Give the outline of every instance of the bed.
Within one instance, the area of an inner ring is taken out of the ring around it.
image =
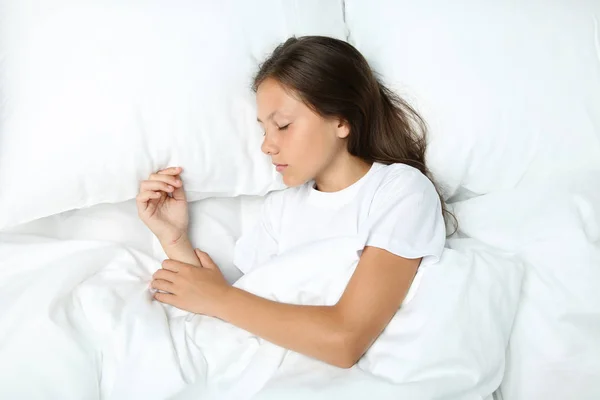
[[[0,398],[59,399],[333,399],[598,399],[600,395],[600,7],[595,1],[449,3],[438,0],[416,2],[383,0],[226,2],[44,1],[2,2],[0,34],[0,324]],[[428,163],[444,189],[444,198],[459,220],[459,230],[449,238],[441,262],[418,273],[403,305],[386,330],[356,366],[342,370],[286,350],[215,319],[189,314],[150,300],[149,279],[165,257],[159,244],[137,217],[134,200],[140,179],[167,165],[182,165],[190,204],[192,243],[210,254],[231,283],[271,299],[306,304],[333,302],[348,278],[353,243],[323,243],[287,255],[244,277],[232,262],[236,239],[253,225],[266,193],[284,188],[259,148],[261,138],[249,84],[252,73],[270,49],[289,35],[320,34],[348,40],[362,52],[385,81],[422,112],[431,129]]]

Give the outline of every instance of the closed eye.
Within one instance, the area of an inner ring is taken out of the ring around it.
[[[287,124],[287,125],[280,127],[277,128],[281,131],[282,130],[286,130],[289,126],[291,124]]]

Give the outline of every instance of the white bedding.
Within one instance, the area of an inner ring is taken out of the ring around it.
[[[465,265],[479,264],[480,279],[473,275],[462,299],[467,307],[457,307],[448,300],[448,281],[465,278],[457,267],[439,270],[450,274],[439,292],[429,292],[430,301],[446,299],[447,312],[436,306],[434,316],[445,313],[444,323],[454,322],[453,333],[469,338],[455,348],[468,349],[444,365],[442,356],[438,361],[461,387],[466,399],[471,395],[456,376],[462,371],[461,360],[478,358],[480,375],[471,375],[471,390],[489,385],[479,392],[482,396],[500,384],[505,398],[563,398],[575,389],[580,399],[594,399],[600,394],[600,346],[599,315],[600,247],[600,188],[593,182],[600,182],[600,174],[593,173],[558,177],[553,183],[541,183],[455,202],[454,207],[460,221],[461,233],[479,241],[451,240],[448,245],[461,248],[446,253],[466,260]],[[170,360],[170,369],[189,374],[189,365],[172,351],[186,349],[185,344],[173,347],[182,336],[172,336],[165,327],[164,312],[143,302],[150,273],[159,266],[162,255],[146,228],[138,221],[133,202],[114,205],[104,205],[60,214],[0,233],[0,358],[6,371],[0,371],[0,397],[83,398],[102,389],[105,396],[112,383],[109,372],[121,364],[108,356],[120,353],[113,343],[128,342],[130,364],[125,370],[140,370],[150,356]],[[414,378],[411,385],[398,385],[357,372],[343,372],[291,353],[255,398],[289,398],[293,393],[299,398],[364,396],[366,391],[393,398],[414,389],[424,395],[412,398],[436,398],[422,391],[437,386],[452,398],[461,396],[444,384],[420,385],[429,378]],[[230,282],[240,275],[231,262],[231,251],[238,235],[252,224],[263,199],[248,197],[232,199],[214,199],[191,203],[193,242],[213,255],[221,267],[230,266]],[[499,313],[498,302],[514,299],[516,281],[503,275],[503,265],[511,271],[515,265],[489,254],[487,263],[473,254],[487,254],[489,250],[471,250],[479,242],[514,254],[526,263],[524,284],[504,370],[504,357],[488,354],[501,348],[491,345],[478,355],[487,334],[493,334],[498,343],[510,329],[509,313]],[[422,355],[448,355],[447,348],[414,348],[413,359],[402,364],[415,368],[428,362]],[[96,324],[103,328],[82,334],[89,318],[81,311],[81,295],[94,307],[93,318],[107,317]],[[137,317],[137,329],[118,318],[128,307],[148,309]],[[476,323],[462,319],[469,307],[485,312],[490,322]],[[428,332],[427,328],[397,340],[401,348],[406,338],[415,340]],[[421,371],[431,373],[435,381],[444,373],[431,364]],[[141,374],[138,390],[145,390],[152,374]],[[169,387],[183,386],[183,377],[166,381]],[[198,387],[192,386],[179,396],[197,396]],[[434,339],[438,346],[448,344],[448,329],[441,338]],[[565,380],[553,382],[540,380],[551,373]],[[101,335],[104,342],[90,342],[86,335]],[[39,236],[17,236],[20,232]],[[146,356],[146,347],[154,350]],[[397,377],[403,378],[399,367]]]
[[[552,181],[521,185],[513,189],[478,197],[456,204],[456,209],[463,232],[501,250],[518,254],[526,266],[522,294],[508,350],[506,374],[501,387],[504,398],[523,400],[535,399],[558,400],[566,399],[595,400],[600,398],[600,171],[566,175],[555,175]]]
[[[0,237],[0,354],[0,398],[121,399],[162,399],[179,394],[174,398],[223,399],[263,398],[358,398],[437,398],[480,399],[489,396],[500,383],[503,374],[504,354],[517,304],[522,271],[518,263],[472,240],[452,240],[440,263],[422,270],[409,294],[409,299],[365,357],[349,372],[282,349],[217,319],[191,315],[151,300],[148,284],[152,272],[161,266],[156,259],[125,245],[96,241],[57,240],[3,232]],[[316,243],[283,255],[239,280],[235,285],[269,298],[301,304],[331,304],[338,298],[355,265],[360,244],[354,239],[338,239],[334,242]]]
[[[119,243],[140,251],[158,260],[167,258],[155,237],[138,218],[135,201],[131,200],[126,202],[111,204],[100,204],[95,206],[65,212],[6,229],[3,232],[28,234],[63,240],[95,240]],[[195,246],[209,253],[221,268],[229,282],[234,282],[242,273],[234,266],[232,256],[235,242],[243,230],[248,228],[254,221],[263,198],[258,196],[242,196],[234,198],[212,198],[189,203],[190,221],[190,237]]]
[[[133,196],[138,178],[173,161],[190,159],[197,198],[217,193],[260,193],[261,179],[243,179],[263,170],[248,169],[248,149],[257,150],[252,95],[246,90],[247,79],[267,48],[293,33],[324,33],[346,38],[360,49],[387,82],[421,111],[432,130],[427,163],[446,189],[459,218],[460,234],[476,240],[451,240],[442,265],[422,272],[420,287],[398,317],[408,325],[391,326],[388,333],[406,329],[393,343],[380,342],[399,360],[377,352],[378,343],[360,368],[378,370],[368,360],[389,360],[383,371],[393,370],[394,379],[375,378],[358,367],[345,372],[289,352],[255,398],[485,398],[499,384],[506,400],[600,399],[600,223],[599,2],[594,0],[549,2],[456,4],[438,0],[424,2],[347,0],[341,3],[268,1],[257,14],[256,4],[239,0],[227,5],[208,1],[188,2],[178,11],[166,3],[129,1],[89,2],[90,9],[74,0],[1,2],[0,49],[3,106],[0,124],[4,205],[0,223],[23,221],[74,207]],[[181,333],[198,322],[147,300],[146,283],[164,254],[148,230],[139,222],[133,201],[64,212],[0,232],[0,398],[38,399],[157,398],[176,392],[201,371],[191,341]],[[241,275],[231,262],[235,239],[253,223],[261,198],[220,198],[191,203],[192,243],[210,253],[231,283]],[[511,312],[519,284],[517,265],[489,247],[513,254],[526,265],[521,295],[513,326]],[[259,367],[281,356],[281,349],[266,346],[266,358],[257,357]],[[206,398],[210,394],[192,385],[177,398]],[[206,54],[220,54],[222,48],[234,49],[206,64]],[[512,327],[506,362],[501,350]],[[247,380],[236,386],[246,395],[252,392]],[[244,156],[232,163],[223,148]],[[136,18],[118,20],[123,11]]]

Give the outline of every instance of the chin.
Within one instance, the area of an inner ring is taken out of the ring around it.
[[[284,174],[282,178],[284,184],[288,187],[294,187],[303,185],[308,180],[296,177],[292,175],[290,175]]]

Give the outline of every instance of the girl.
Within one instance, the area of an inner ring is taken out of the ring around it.
[[[234,263],[244,274],[259,267],[271,257],[308,241],[346,235],[357,227],[367,240],[358,265],[342,296],[334,306],[302,306],[274,302],[230,286],[209,256],[192,247],[187,235],[188,213],[179,167],[162,170],[142,182],[137,202],[140,217],[158,238],[169,258],[153,276],[152,287],[159,290],[154,297],[159,301],[192,312],[217,317],[281,346],[343,368],[353,366],[384,329],[400,306],[419,267],[438,261],[445,242],[443,205],[425,166],[426,143],[424,123],[414,110],[380,83],[362,55],[348,43],[328,37],[310,36],[290,39],[276,48],[260,68],[253,85],[257,103],[257,120],[265,131],[262,147],[289,188],[267,195],[259,220],[253,230],[243,235],[236,244]],[[367,206],[368,213],[358,213]]]

